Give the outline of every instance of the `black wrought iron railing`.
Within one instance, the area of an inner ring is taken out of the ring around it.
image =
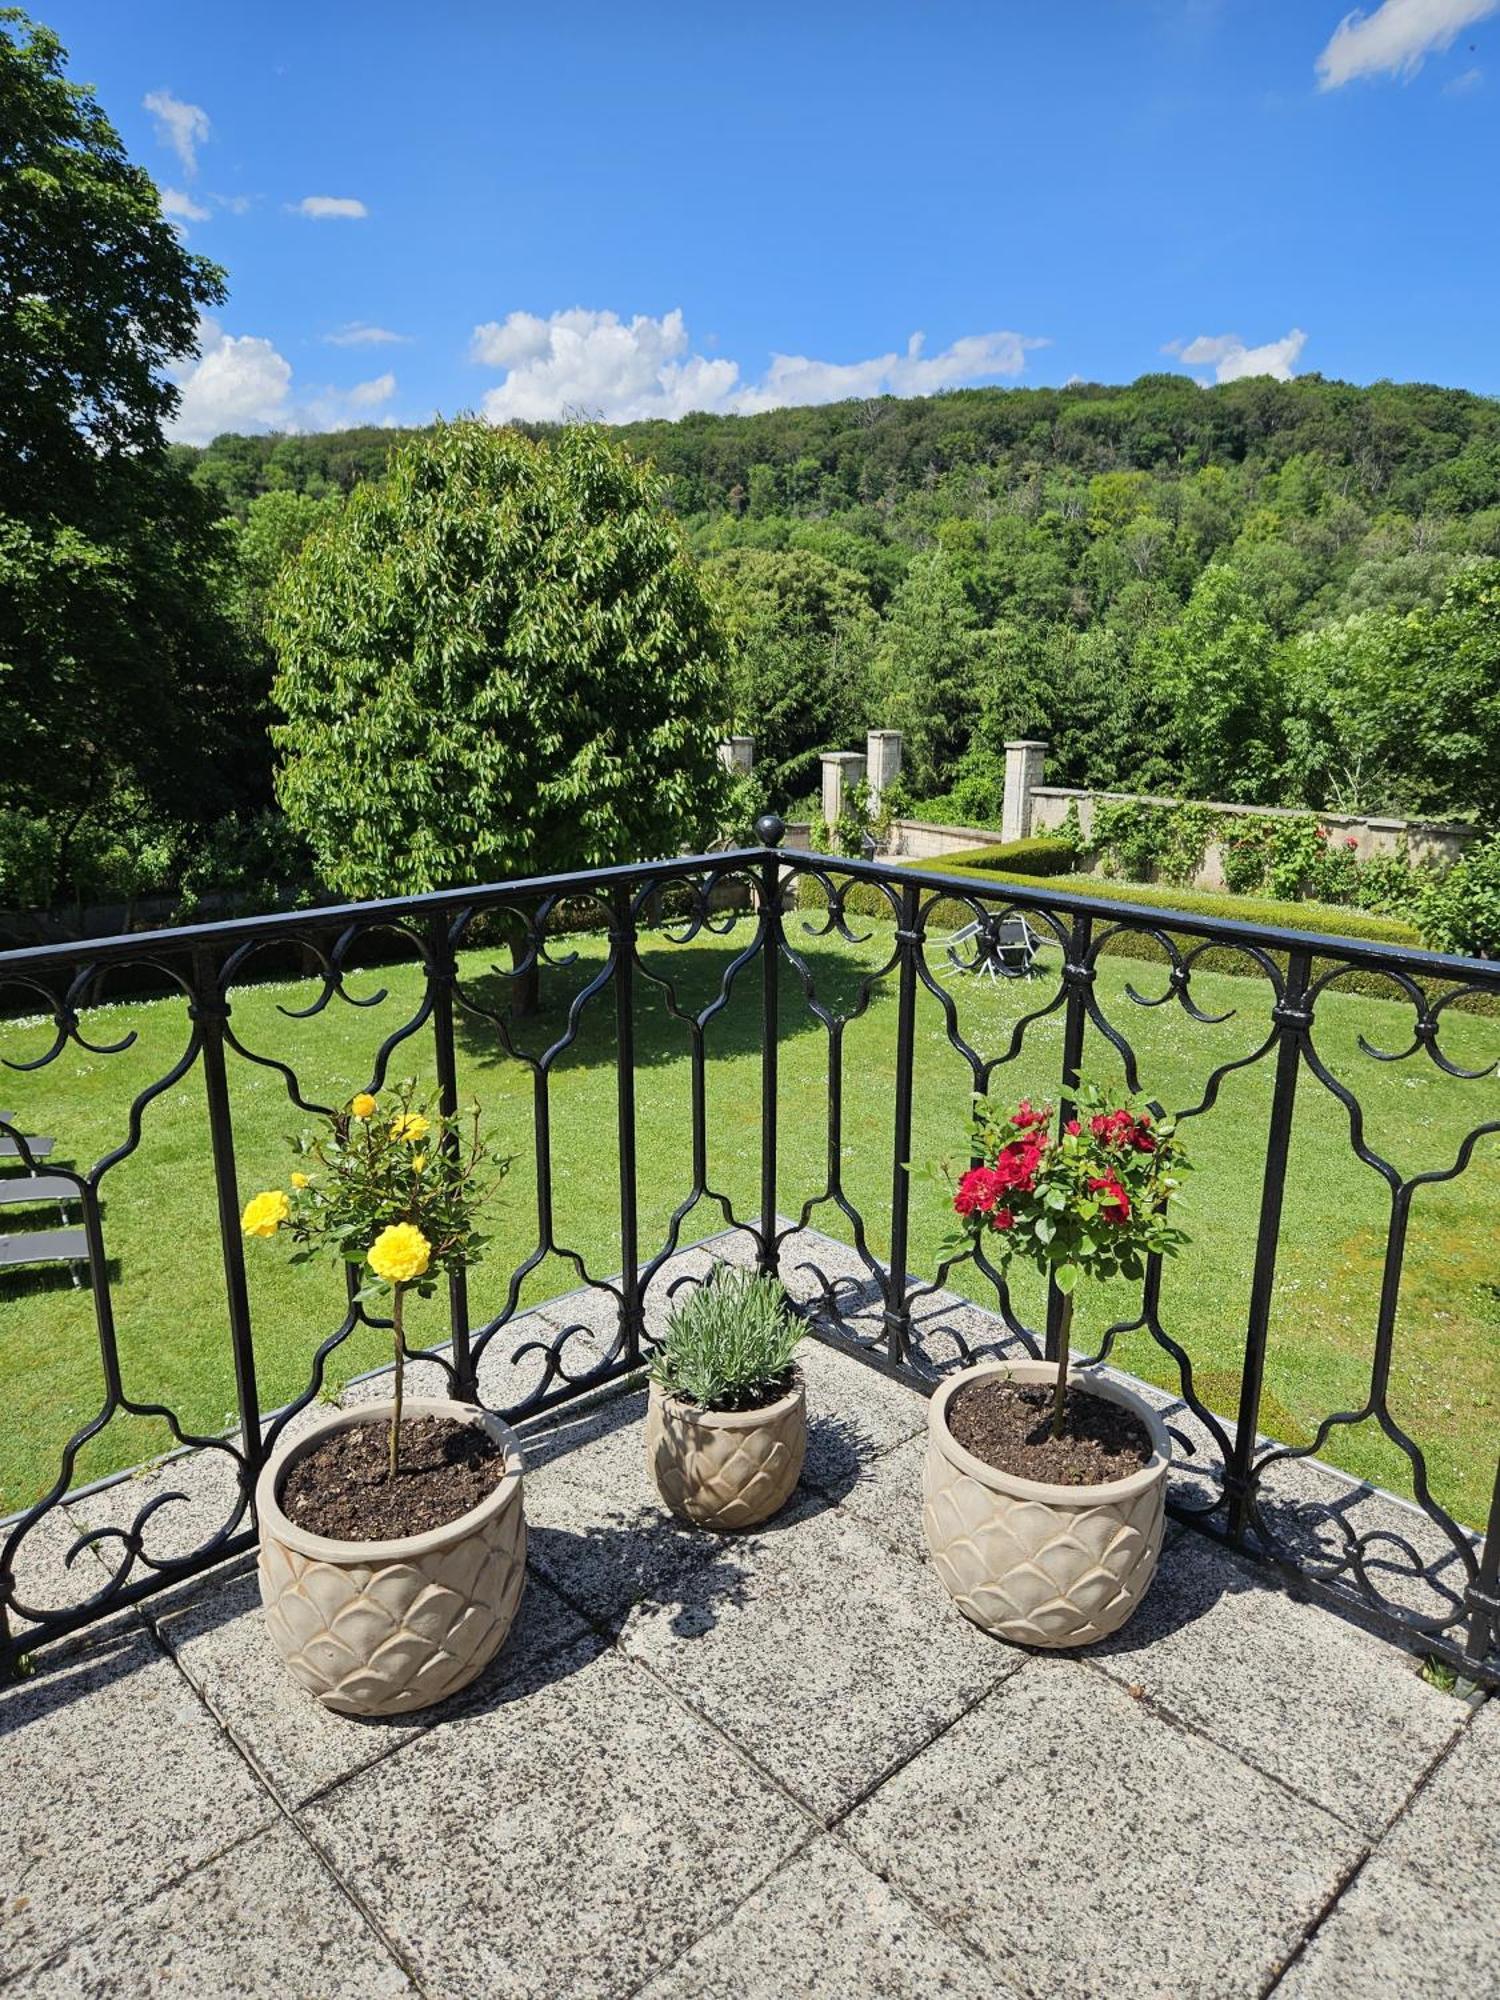
[[[917,1384],[996,1347],[1055,1354],[1061,1302],[1013,1283],[977,1249],[943,1252],[945,1198],[917,1170],[938,1151],[961,1152],[971,1094],[1025,1089],[1067,1103],[1082,1073],[1111,1071],[1180,1119],[1196,1156],[1195,1262],[1152,1266],[1080,1358],[1128,1367],[1174,1395],[1188,1479],[1173,1485],[1172,1509],[1482,1681],[1500,1681],[1500,965],[1117,904],[1099,897],[780,850],[781,823],[765,817],[760,848],[0,955],[0,1031],[11,1173],[44,1176],[83,1240],[76,1276],[0,1274],[0,1672],[33,1649],[251,1546],[255,1477],[286,1428],[380,1327],[347,1290],[340,1308],[300,1276],[294,1312],[261,1304],[239,1228],[243,1198],[265,1178],[266,1131],[418,1070],[448,1111],[479,1094],[497,1144],[520,1154],[481,1305],[462,1274],[449,1279],[445,1322],[417,1352],[462,1396],[518,1421],[639,1369],[674,1256],[712,1230],[739,1230],[766,1271],[794,1264],[814,1330]],[[164,1549],[154,1532],[176,1495],[160,1490],[89,1528],[89,1500],[140,1440],[211,1455],[222,1473],[219,1517]],[[137,1182],[158,1131],[179,1177],[197,1160],[213,1199],[163,1222]],[[1405,1491],[1411,1510],[1346,1517],[1319,1479],[1329,1456]],[[183,1334],[169,1323],[174,1286],[186,1299],[210,1262],[213,1305]],[[347,1024],[331,1054],[316,1039],[363,1009],[380,1025],[352,1075]],[[60,1598],[34,1582],[45,1545],[76,1585]],[[561,1275],[583,1295],[560,1319],[534,1315]],[[210,1422],[212,1361],[233,1384],[234,1411]],[[846,1246],[841,1276],[816,1249],[831,1234]],[[1436,1598],[1418,1588],[1438,1567],[1449,1578]],[[1270,1504],[1290,1477],[1297,1507]]]

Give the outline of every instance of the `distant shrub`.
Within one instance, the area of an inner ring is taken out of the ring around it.
[[[1417,921],[1425,941],[1434,949],[1487,958],[1500,957],[1500,833],[1469,850],[1448,872],[1428,878],[1417,896]]]

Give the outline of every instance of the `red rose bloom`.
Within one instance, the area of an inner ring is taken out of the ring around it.
[[[981,1166],[969,1169],[960,1179],[953,1203],[956,1213],[966,1215],[977,1209],[983,1213],[993,1210],[1006,1185],[995,1169]]]
[[[1004,1231],[1013,1227],[1015,1219],[1013,1212],[1007,1208],[996,1208],[991,1217],[991,1224],[994,1229]]]
[[[1129,1111],[1123,1108],[1110,1113],[1095,1115],[1091,1121],[1091,1132],[1106,1145],[1129,1144],[1136,1128],[1136,1122]]]
[[[1079,1121],[1075,1118],[1068,1121],[1065,1127],[1065,1131],[1072,1136],[1078,1136],[1081,1132],[1081,1126]]]
[[[1040,1139],[1031,1137],[1008,1144],[1002,1148],[996,1159],[994,1171],[1003,1189],[1029,1193],[1034,1189],[1044,1147]]]
[[[1030,1128],[1047,1125],[1051,1115],[1051,1107],[1039,1109],[1033,1107],[1029,1099],[1023,1099],[1020,1104],[1011,1122],[1017,1128],[1024,1131]]]
[[[1103,1219],[1115,1224],[1123,1224],[1129,1220],[1131,1209],[1128,1193],[1112,1173],[1101,1177],[1091,1177],[1088,1182],[1089,1192],[1101,1195],[1101,1212]]]

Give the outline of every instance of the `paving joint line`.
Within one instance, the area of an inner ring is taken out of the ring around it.
[[[1343,1877],[1307,1927],[1294,1950],[1256,1999],[1269,2000],[1295,1965],[1302,1959],[1325,1925],[1372,1860],[1379,1858],[1380,1850],[1444,1766],[1455,1754],[1473,1724],[1471,1720],[1461,1725],[1420,1775],[1378,1839],[1369,1845]],[[1400,1868],[1408,1864],[1393,1863]]]
[[[1255,1758],[1217,1738],[1209,1729],[1178,1714],[1163,1700],[1147,1691],[1132,1696],[1129,1689],[1139,1683],[1122,1681],[1099,1660],[1084,1654],[1078,1662],[1098,1674],[1165,1725],[1186,1737],[1206,1744],[1260,1776],[1288,1796],[1324,1815],[1368,1846],[1385,1837],[1383,1833],[1372,1838],[1366,1831],[1346,1817],[1345,1813],[1301,1789],[1298,1785],[1261,1765]]]

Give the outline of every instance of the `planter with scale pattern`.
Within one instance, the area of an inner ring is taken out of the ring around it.
[[[1147,1428],[1153,1448],[1150,1462],[1123,1480],[1078,1487],[1036,1482],[989,1466],[956,1443],[947,1424],[946,1407],[958,1389],[988,1374],[1004,1376],[1020,1384],[1051,1384],[1057,1370],[1048,1362],[1020,1361],[961,1371],[947,1380],[931,1399],[923,1488],[923,1528],[936,1571],[961,1611],[976,1624],[1006,1640],[1040,1648],[1082,1647],[1121,1628],[1152,1581],[1161,1547],[1171,1442],[1157,1412],[1122,1384],[1087,1372],[1070,1377],[1075,1386],[1126,1408]]]
[[[436,1417],[481,1426],[506,1454],[502,1479],[478,1506],[439,1528],[389,1541],[347,1541],[313,1534],[287,1519],[278,1497],[289,1468],[333,1430],[389,1420],[391,1406],[385,1402],[334,1413],[268,1464],[258,1482],[259,1574],[267,1627],[292,1676],[331,1710],[365,1716],[404,1714],[428,1706],[470,1683],[494,1656],[509,1632],[524,1586],[526,1549],[521,1453],[510,1429],[488,1411],[445,1400],[407,1398],[405,1417]]]
[[[702,1409],[651,1384],[645,1431],[647,1469],[666,1506],[679,1517],[724,1531],[754,1526],[779,1510],[791,1496],[801,1472],[806,1446],[805,1389],[799,1372],[793,1388],[775,1402],[750,1412],[719,1412]]]

